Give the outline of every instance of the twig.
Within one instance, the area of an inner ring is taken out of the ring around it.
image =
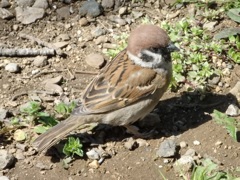
[[[0,56],[36,56],[41,55],[46,56],[53,55],[51,56],[55,55],[55,50],[53,49],[45,48],[39,49],[23,48],[0,48]]]
[[[82,74],[96,75],[98,74],[98,73],[90,71],[75,71],[75,73]]]
[[[74,80],[75,78],[75,77],[69,69],[67,67],[67,70],[70,75],[70,80]]]
[[[45,41],[38,39],[40,38],[33,37],[33,36],[22,33],[17,34],[22,38],[28,39],[34,42],[36,42],[40,45],[50,48],[55,50],[58,55],[63,55],[63,54],[62,50],[57,47],[54,45]]]
[[[34,90],[36,91],[32,91],[26,92],[28,91],[20,93],[15,95],[15,96],[11,98],[11,101],[14,101],[21,96],[28,95],[34,93],[38,94],[42,94],[55,95],[56,93],[55,92],[47,91],[40,91]]]
[[[58,70],[54,71],[43,71],[31,77],[34,78],[38,77],[44,74],[58,73],[60,73],[65,71],[67,70]]]

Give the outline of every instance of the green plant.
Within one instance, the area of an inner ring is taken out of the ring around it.
[[[120,35],[114,36],[115,41],[119,43],[118,44],[117,48],[113,49],[108,49],[106,53],[109,57],[113,58],[121,51],[125,48],[126,48],[127,44],[127,40],[128,36],[127,33],[123,33]]]
[[[67,104],[60,102],[62,103],[57,104],[55,107],[55,111],[59,114],[61,114],[64,118],[68,117],[76,106],[76,103],[74,102],[69,103],[71,104]]]
[[[58,123],[55,118],[51,117],[48,113],[42,111],[41,104],[38,102],[32,101],[28,103],[24,106],[25,107],[20,108],[20,115],[12,118],[10,122],[14,125],[21,126],[34,126],[34,128],[33,128],[36,133],[42,133],[46,132],[49,128],[57,124]]]
[[[219,52],[218,46],[214,42],[210,48],[210,46],[206,48],[204,44],[210,43],[210,38],[204,34],[204,30],[199,26],[193,26],[190,19],[183,19],[173,25],[165,21],[162,22],[161,27],[165,29],[168,33],[172,41],[176,41],[177,46],[182,47],[183,51],[179,52],[172,53],[173,65],[173,79],[170,85],[171,88],[176,88],[181,84],[185,82],[189,82],[196,87],[203,89],[207,83],[207,79],[213,74],[218,72],[214,68],[209,60],[211,55],[205,52],[210,50],[213,45],[215,50],[215,51]]]
[[[217,164],[213,163],[210,159],[205,159],[202,161],[202,165],[196,165],[194,168],[191,176],[191,180],[240,180],[240,178],[235,178],[229,173],[221,171],[218,170],[218,168]]]
[[[82,144],[81,144],[79,139],[77,137],[76,139],[73,137],[69,137],[67,143],[64,145],[63,152],[66,156],[74,156],[74,154],[75,154],[81,157],[83,156]]]
[[[235,119],[231,117],[229,117],[225,114],[220,112],[221,111],[214,110],[214,112],[212,114],[213,119],[219,124],[223,125],[227,130],[231,137],[233,137],[234,140],[237,141],[237,123]]]

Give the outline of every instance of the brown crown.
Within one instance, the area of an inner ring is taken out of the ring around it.
[[[138,55],[143,49],[156,48],[166,47],[169,44],[170,40],[169,36],[167,34],[164,30],[157,26],[148,24],[149,25],[141,25],[139,26],[131,32],[128,41],[128,45],[127,50],[133,54],[136,55]]]

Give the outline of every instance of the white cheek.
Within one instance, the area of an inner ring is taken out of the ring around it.
[[[143,67],[150,68],[156,68],[160,66],[160,65],[164,63],[163,58],[161,54],[156,54],[151,52],[147,50],[144,50],[143,52],[148,55],[152,57],[153,57],[153,61],[151,62],[147,62],[143,61],[140,57],[141,57],[141,53],[136,56],[132,54],[128,51],[127,53],[129,57],[134,63]]]

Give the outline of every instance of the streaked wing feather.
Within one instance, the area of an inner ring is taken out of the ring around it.
[[[134,64],[131,60],[129,60],[125,49],[124,51],[120,52],[117,57],[113,60],[104,68],[102,70],[97,77],[93,79],[93,80],[85,90],[82,96],[82,103],[80,107],[75,112],[75,114],[87,113],[102,113],[115,110],[123,107],[133,103],[146,96],[153,93],[159,87],[157,83],[153,83],[153,81],[158,81],[157,78],[159,78],[156,72],[152,70],[147,68],[143,68],[139,66]]]

